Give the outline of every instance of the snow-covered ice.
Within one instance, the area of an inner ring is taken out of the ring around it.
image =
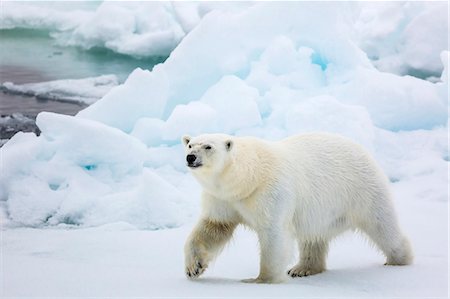
[[[49,297],[161,297],[184,298],[202,297],[277,298],[285,297],[294,298],[350,298],[398,297],[407,298],[446,298],[448,282],[447,201],[436,202],[432,197],[423,197],[417,184],[399,182],[393,185],[401,223],[412,242],[416,256],[414,265],[402,267],[383,266],[383,256],[362,238],[354,234],[345,234],[332,243],[328,260],[328,271],[322,274],[289,280],[280,285],[243,284],[240,280],[258,275],[257,237],[248,230],[238,229],[232,241],[201,278],[195,281],[190,281],[184,277],[183,260],[183,245],[192,224],[175,229],[155,231],[138,230],[125,223],[116,223],[88,229],[53,229],[39,230],[27,228],[8,229],[2,232],[4,296]]]
[[[448,285],[448,60],[448,18],[441,13],[449,5],[441,2],[375,3],[276,2],[228,5],[165,3],[154,4],[158,27],[154,30],[151,19],[136,23],[145,16],[145,9],[138,9],[140,4],[103,3],[91,14],[101,20],[90,27],[76,26],[68,37],[77,32],[80,41],[91,33],[91,41],[114,45],[114,37],[123,38],[119,45],[141,51],[136,35],[153,33],[168,28],[173,50],[167,60],[150,71],[135,69],[123,84],[113,88],[100,99],[74,117],[42,112],[36,120],[43,135],[37,137],[31,133],[18,133],[1,148],[0,192],[4,281],[4,294],[11,296],[238,296],[347,297],[387,296],[392,297],[445,297]],[[384,267],[382,255],[360,238],[348,234],[336,240],[330,252],[329,271],[316,276],[293,280],[278,286],[257,286],[240,284],[238,280],[256,275],[258,263],[256,238],[249,232],[242,229],[202,280],[191,282],[184,278],[182,250],[183,243],[199,212],[200,188],[185,168],[180,136],[212,132],[257,136],[273,140],[308,131],[328,131],[348,136],[371,151],[390,179],[402,227],[411,238],[416,257],[415,265],[405,267]],[[122,22],[110,22],[107,15],[112,11],[124,17]],[[97,36],[96,25],[101,32],[112,36]],[[42,276],[43,267],[52,270]],[[411,50],[411,44],[417,45],[417,52]],[[146,28],[141,33],[131,29]]]
[[[78,5],[74,3],[69,3],[49,2],[44,6],[38,3],[29,1],[25,2],[15,1],[2,1],[1,8],[0,29],[26,28],[33,29],[40,29],[62,31],[72,30],[84,22],[93,15],[92,8],[85,4],[84,5],[79,2]]]
[[[354,25],[355,33],[358,37],[358,43],[380,70],[403,74],[413,74],[426,77],[440,72],[443,68],[436,54],[448,48],[448,2],[428,2],[424,1],[410,2],[393,1],[387,2],[359,2]]]

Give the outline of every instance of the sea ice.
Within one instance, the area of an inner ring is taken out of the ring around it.
[[[85,104],[92,104],[105,95],[114,87],[118,85],[118,78],[114,75],[103,75],[97,77],[78,79],[71,79],[50,81],[37,83],[15,84],[11,82],[5,82],[0,85],[0,90],[8,93],[21,94],[32,96],[42,99],[49,100],[54,100],[72,102],[77,102]]]
[[[24,10],[22,15],[15,4],[2,2],[3,25],[49,27],[67,30],[60,38],[85,47],[102,46],[132,55],[150,55],[174,49],[167,60],[150,71],[136,69],[123,84],[113,88],[101,99],[74,117],[48,113],[40,113],[36,121],[43,134],[17,133],[0,150],[0,223],[3,227],[1,245],[3,254],[4,292],[6,296],[78,297],[107,296],[216,296],[218,284],[223,296],[253,297],[257,296],[358,297],[445,297],[448,289],[448,51],[446,42],[448,31],[446,13],[448,2],[409,2],[345,3],[313,2],[218,3],[200,2],[151,3],[152,13],[140,3],[105,2],[79,20],[63,20],[66,15],[48,14],[49,19],[43,23],[42,11]],[[415,264],[407,267],[382,267],[383,256],[355,235],[344,235],[331,244],[326,273],[305,278],[293,279],[282,285],[243,285],[237,280],[256,275],[258,270],[257,239],[250,231],[238,228],[233,241],[197,284],[184,279],[182,248],[185,239],[199,213],[201,189],[186,169],[180,136],[214,131],[256,136],[275,140],[294,134],[319,130],[333,132],[347,136],[369,149],[390,180],[394,202],[401,225],[410,238],[415,254]]]
[[[164,20],[170,16],[184,19],[180,28],[186,35],[164,63],[156,66],[151,71],[136,69],[123,84],[112,88],[107,94],[74,117],[43,113],[36,120],[43,135],[18,134],[2,147],[3,169],[1,175],[0,194],[11,223],[30,226],[65,225],[95,226],[115,222],[126,222],[139,228],[154,229],[178,226],[198,210],[200,189],[187,173],[180,138],[183,134],[218,132],[278,139],[297,133],[323,130],[345,135],[362,144],[375,155],[392,182],[417,184],[423,178],[428,186],[414,192],[429,192],[434,201],[442,201],[442,180],[448,160],[445,132],[448,128],[448,83],[445,71],[432,82],[415,77],[386,72],[370,59],[362,49],[380,50],[386,41],[381,38],[399,30],[400,18],[412,26],[417,22],[435,29],[435,22],[422,20],[430,18],[429,14],[420,15],[417,4],[406,7],[391,2],[385,6],[406,9],[389,16],[385,25],[377,12],[362,10],[358,34],[381,37],[377,44],[369,45],[363,37],[357,38],[348,16],[355,6],[342,3],[270,2],[241,6],[239,10],[209,6],[181,4],[154,4],[162,25],[170,27]],[[143,15],[137,11],[141,4],[122,5],[115,3],[96,11],[103,16],[98,26],[106,26],[105,34],[113,35],[117,32],[126,36],[132,28],[146,28],[140,34],[154,30],[151,19],[136,23]],[[438,69],[448,70],[448,52],[436,52],[419,51],[417,59],[426,54],[442,61]],[[111,24],[106,13],[110,9],[127,16],[121,24]],[[370,30],[368,24],[384,24],[382,28]],[[417,64],[425,72],[432,70]]]

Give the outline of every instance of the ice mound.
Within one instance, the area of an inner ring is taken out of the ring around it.
[[[168,80],[163,74],[159,76],[154,72],[145,71],[138,68],[131,73],[124,85],[121,85],[114,89],[99,101],[97,105],[90,106],[89,108],[79,112],[79,116],[85,118],[95,119],[104,123],[121,129],[126,132],[130,132],[136,120],[143,116],[161,118],[163,113],[167,97],[169,91]]]
[[[0,90],[9,93],[21,94],[49,100],[54,100],[72,102],[77,102],[87,104],[91,104],[101,98],[106,94],[114,87],[118,85],[118,78],[114,75],[102,75],[102,76],[80,79],[71,79],[50,81],[37,83],[17,84],[10,82],[5,82],[0,85]]]
[[[185,33],[171,11],[171,4],[163,2],[125,2],[121,3],[107,2],[103,2],[88,20],[76,28],[66,43],[72,45],[79,45],[85,48],[100,47],[108,48],[116,52],[136,56],[143,57],[151,55],[167,55],[180,41],[184,37]],[[121,18],[119,22],[117,18]]]
[[[198,101],[193,101],[186,105],[180,105],[176,106],[166,122],[166,127],[163,128],[163,140],[174,140],[178,141],[184,134],[190,134],[195,135],[204,132],[217,132],[219,131],[230,134],[234,133],[239,129],[260,125],[262,122],[259,110],[256,101],[259,95],[258,90],[249,86],[243,81],[235,76],[224,76],[219,82],[210,87]]]
[[[362,144],[368,149],[372,149],[375,136],[374,127],[369,114],[364,107],[353,105],[346,105],[341,103],[333,97],[326,95],[309,98],[294,105],[287,113],[285,126],[290,134],[294,134],[305,133],[313,131],[325,131],[340,134],[349,138]]]
[[[437,126],[446,124],[447,120],[447,98],[440,93],[440,85],[443,83],[433,83],[410,76],[398,76],[388,73],[379,72],[374,70],[363,69],[359,69],[352,75],[353,77],[345,83],[334,87],[333,93],[344,103],[357,104],[365,106],[368,110],[374,122],[377,126],[391,130],[399,130],[430,129]]]
[[[278,139],[301,132],[326,131],[345,135],[368,148],[380,162],[392,181],[420,182],[421,177],[439,182],[448,164],[448,149],[445,141],[448,128],[448,79],[445,71],[432,82],[414,77],[393,74],[376,69],[353,37],[352,23],[346,21],[349,5],[344,3],[270,2],[254,4],[239,11],[214,9],[202,17],[198,25],[186,35],[164,63],[156,66],[152,72],[136,69],[123,84],[114,88],[101,99],[73,117],[44,113],[39,115],[38,123],[43,135],[38,138],[31,134],[18,134],[2,148],[4,167],[2,174],[0,195],[7,203],[7,211],[12,223],[33,226],[67,224],[90,226],[113,222],[127,222],[137,227],[151,229],[172,227],[180,224],[198,207],[199,187],[186,172],[183,150],[179,138],[184,134],[198,134],[208,132],[224,132],[236,135],[251,135],[271,139]],[[439,53],[436,58],[441,60],[441,68],[448,71],[448,52]],[[194,18],[183,25],[189,27],[198,19]]]
[[[438,55],[442,51],[448,49],[448,3],[443,2],[367,2],[357,4],[355,23],[354,27],[356,32],[358,43],[380,70],[401,74],[410,74],[424,78],[437,75],[443,70]]]
[[[37,119],[37,124],[42,132],[42,137],[36,138],[34,134],[16,134],[2,149],[3,158],[2,185],[2,197],[7,193],[9,217],[18,224],[29,226],[42,226],[62,223],[89,226],[121,221],[125,221],[140,228],[152,229],[177,226],[186,214],[181,209],[182,194],[153,171],[143,168],[147,153],[146,147],[136,139],[118,130],[94,121],[81,119],[52,113],[40,113]]]

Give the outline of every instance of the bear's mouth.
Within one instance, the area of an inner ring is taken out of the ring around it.
[[[203,165],[200,163],[191,163],[193,164],[188,164],[186,165],[190,168],[197,168]]]

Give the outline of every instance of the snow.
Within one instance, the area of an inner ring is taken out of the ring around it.
[[[221,296],[253,297],[257,294],[266,296],[345,297],[446,297],[448,282],[448,49],[440,43],[447,38],[447,19],[440,14],[448,4],[415,2],[363,3],[298,2],[237,4],[221,3],[153,2],[152,18],[144,19],[147,12],[142,3],[103,2],[89,17],[60,36],[77,44],[104,46],[133,55],[149,55],[153,51],[175,47],[166,61],[150,71],[135,69],[123,84],[112,88],[100,99],[74,117],[48,113],[40,113],[36,122],[43,134],[18,133],[1,148],[0,196],[4,284],[4,295],[11,296],[166,296],[178,297],[217,296],[219,286]],[[185,134],[195,135],[206,132],[223,132],[235,135],[250,135],[274,140],[309,131],[326,131],[345,135],[367,147],[389,177],[402,228],[411,239],[416,257],[415,265],[404,267],[383,267],[383,258],[371,245],[351,233],[337,239],[330,250],[329,271],[316,276],[292,280],[282,285],[245,285],[238,280],[256,276],[258,269],[257,241],[251,232],[240,229],[235,238],[203,278],[195,282],[185,280],[183,268],[183,243],[199,213],[200,186],[186,170],[180,137]],[[88,92],[98,92],[94,78],[85,88],[81,81],[55,84]],[[32,90],[50,90],[49,85],[35,85]],[[140,45],[140,38],[158,42]],[[26,91],[30,85],[14,86]],[[111,22],[110,15],[122,20]],[[158,41],[160,32],[168,35]]]
[[[54,100],[70,102],[77,102],[87,104],[91,104],[104,96],[114,87],[118,85],[118,78],[114,75],[102,75],[102,76],[79,79],[73,79],[59,80],[35,83],[17,84],[10,82],[5,82],[0,85],[0,89],[7,93],[22,94],[48,100]]]
[[[271,297],[296,297],[303,298],[340,297],[344,298],[377,297],[433,297],[446,298],[448,281],[447,202],[433,202],[431,198],[413,194],[421,188],[417,185],[398,182],[392,186],[397,199],[396,204],[402,225],[411,239],[415,252],[415,264],[403,267],[383,266],[383,256],[360,236],[348,233],[338,238],[331,244],[327,271],[319,275],[293,279],[288,279],[286,283],[277,285],[244,284],[239,281],[257,275],[258,269],[257,240],[255,235],[248,230],[238,229],[232,241],[199,280],[191,281],[184,277],[183,262],[183,245],[193,223],[175,229],[154,231],[138,230],[123,222],[85,229],[72,230],[63,228],[40,230],[25,228],[8,229],[2,232],[4,296],[57,297],[166,297],[186,298],[191,297],[231,297],[252,298],[256,296]],[[25,288],[22,281],[28,281]],[[407,197],[398,195],[412,195]]]

